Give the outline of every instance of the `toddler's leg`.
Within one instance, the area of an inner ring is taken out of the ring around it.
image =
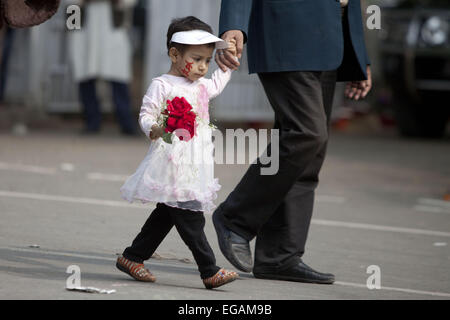
[[[141,263],[144,261],[149,259],[174,225],[170,213],[166,210],[166,206],[160,203],[158,203],[155,209],[151,214],[145,223],[140,232],[133,241],[131,246],[126,248],[123,254],[124,257],[130,260]]]
[[[216,260],[213,252],[207,240],[204,232],[205,220],[204,216],[202,212],[193,211],[166,206],[169,211],[175,226],[182,239],[191,251],[198,266],[201,278],[204,279],[208,278],[216,274],[220,269],[216,264]]]
[[[211,289],[216,288],[233,281],[238,278],[238,274],[235,272],[222,269],[217,266],[214,254],[207,240],[204,232],[205,220],[204,216],[202,212],[192,211],[178,208],[168,207],[177,230],[184,241],[192,252],[199,269],[201,277],[206,288]]]

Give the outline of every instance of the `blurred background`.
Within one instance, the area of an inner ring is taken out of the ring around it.
[[[148,150],[149,141],[136,127],[143,96],[152,78],[170,70],[165,40],[168,25],[174,17],[194,15],[209,23],[217,33],[221,0],[89,0],[90,5],[81,12],[81,30],[68,30],[66,8],[82,0],[63,0],[56,16],[39,26],[27,29],[3,29],[0,95],[0,298],[75,299],[74,293],[64,291],[67,265],[75,264],[82,268],[84,284],[108,289],[117,286],[115,298],[176,299],[303,299],[448,299],[450,295],[450,137],[449,125],[450,93],[450,0],[361,1],[363,21],[375,22],[369,5],[381,7],[381,29],[366,28],[366,41],[372,63],[373,88],[367,98],[357,102],[344,99],[344,83],[338,84],[332,114],[332,132],[315,199],[315,210],[305,259],[317,268],[338,275],[336,285],[326,290],[319,286],[295,286],[285,282],[254,281],[246,275],[234,285],[236,289],[216,295],[199,290],[195,264],[182,262],[192,258],[174,230],[158,249],[158,257],[151,262],[159,277],[157,290],[127,281],[114,268],[115,254],[123,251],[145,220],[152,205],[128,204],[121,198],[119,189],[128,176],[134,172]],[[273,112],[255,75],[248,75],[245,50],[242,65],[224,91],[211,105],[211,120],[220,128],[272,128]],[[245,164],[215,164],[215,173],[222,187],[215,202],[219,205],[233,190],[247,170],[250,161]],[[378,265],[382,271],[382,290],[366,289],[367,266]],[[210,217],[205,230],[221,266],[230,266],[220,252]],[[92,109],[88,122],[82,111],[85,104]],[[122,5],[111,10],[110,4],[115,2]]]
[[[374,87],[367,99],[358,103],[343,99],[343,84],[338,85],[332,119],[334,130],[368,130],[382,134],[389,130],[405,137],[444,138],[448,136],[448,122],[450,106],[450,3],[445,0],[362,0],[363,15],[365,21],[373,14],[366,11],[367,6],[375,4],[381,7],[381,29],[366,29],[366,37],[372,63]],[[29,29],[7,30],[3,47],[0,94],[1,104],[0,131],[11,131],[16,134],[26,134],[30,129],[60,126],[82,128],[82,104],[71,55],[80,54],[71,49],[71,42],[77,30],[69,31],[66,26],[66,7],[78,1],[63,1],[57,15],[42,25]],[[194,14],[212,25],[217,33],[220,1],[190,0],[183,1],[133,0],[128,12],[129,22],[124,28],[129,36],[132,62],[129,81],[131,108],[135,119],[139,111],[142,97],[152,78],[166,72],[169,68],[165,47],[165,33],[172,18]],[[211,113],[219,126],[270,127],[273,119],[273,114],[255,74],[249,77],[244,54],[242,68],[236,73],[225,91],[213,104]],[[105,124],[114,121],[115,116],[110,86],[99,76],[96,89]],[[111,53],[119,48],[110,45],[108,49]]]

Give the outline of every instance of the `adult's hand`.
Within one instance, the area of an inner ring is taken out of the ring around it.
[[[235,70],[240,66],[240,62],[236,60],[234,55],[230,52],[226,50],[217,50],[215,57],[215,60],[219,67],[225,72],[227,68]],[[235,41],[236,45],[236,49],[237,57],[241,59],[244,41],[244,35],[242,31],[238,30],[229,30],[222,35],[222,39],[227,42],[233,40]]]
[[[350,99],[358,100],[361,98],[365,98],[371,89],[372,87],[372,79],[371,70],[370,66],[367,66],[367,80],[359,81],[355,81],[347,83],[345,91],[345,97],[349,98]]]

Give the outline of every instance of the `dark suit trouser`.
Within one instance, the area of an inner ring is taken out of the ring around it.
[[[284,72],[258,74],[275,113],[275,128],[279,130],[279,171],[274,175],[261,175],[260,169],[264,166],[258,161],[252,164],[242,179],[233,191],[217,210],[223,213],[227,227],[248,240],[253,239],[256,235],[254,272],[271,272],[294,263],[303,255],[314,205],[314,193],[319,181],[318,176],[324,160],[328,138],[328,130],[337,72]],[[270,143],[266,151],[270,154],[271,147]]]
[[[218,272],[220,268],[216,264],[215,256],[208,242],[204,232],[205,220],[204,213],[171,207],[161,203],[157,203],[157,206],[146,221],[140,232],[133,241],[131,245],[124,250],[123,255],[126,258],[139,263],[149,259],[167,235],[174,225],[182,239],[191,251],[197,264],[202,279],[209,278]]]

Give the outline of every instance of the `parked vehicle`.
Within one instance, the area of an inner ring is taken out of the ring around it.
[[[450,115],[450,0],[402,0],[391,6],[382,7],[382,26],[379,43],[382,74],[392,91],[394,113],[401,134],[405,136],[440,137],[444,135]]]

